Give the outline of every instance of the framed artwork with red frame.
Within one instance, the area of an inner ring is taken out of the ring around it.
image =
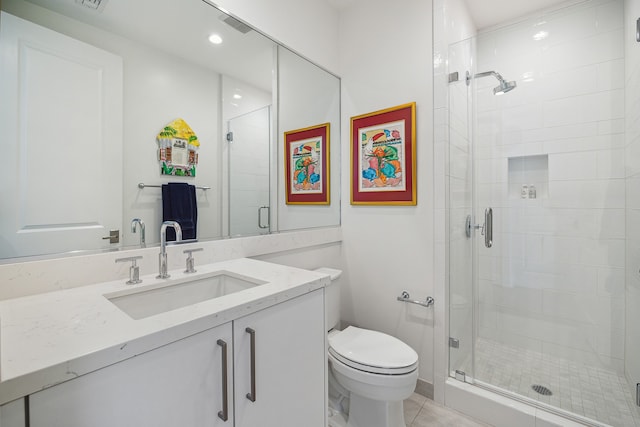
[[[416,104],[414,102],[357,116],[351,118],[351,205],[416,205],[416,141],[415,116]]]
[[[330,122],[302,129],[284,132],[285,154],[285,178],[286,204],[291,205],[311,205],[330,204],[330,182],[329,178],[330,170],[329,150],[330,144]]]

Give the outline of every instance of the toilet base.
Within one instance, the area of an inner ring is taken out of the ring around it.
[[[329,408],[328,413],[328,427],[347,427],[347,415],[340,411]]]
[[[383,402],[352,394],[350,395],[350,407],[346,427],[406,427],[404,416],[403,401],[389,401]]]

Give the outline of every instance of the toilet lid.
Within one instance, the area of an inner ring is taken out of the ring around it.
[[[380,332],[349,326],[344,330],[329,337],[329,351],[337,359],[351,367],[368,372],[386,374],[404,374],[417,369],[418,355],[413,349],[399,339]]]

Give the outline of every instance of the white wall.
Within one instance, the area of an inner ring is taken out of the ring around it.
[[[219,74],[181,61],[167,61],[167,55],[144,46],[140,46],[128,41],[125,45],[111,47],[123,56],[125,65],[123,164],[124,168],[123,213],[124,229],[121,234],[125,245],[138,244],[139,235],[131,233],[128,225],[132,218],[140,218],[145,221],[148,242],[159,243],[159,231],[162,220],[162,194],[159,188],[138,189],[137,182],[156,185],[167,182],[184,182],[198,186],[209,186],[210,190],[196,190],[198,213],[198,239],[218,237],[222,235],[220,213],[220,196],[221,186],[219,173],[221,165],[219,139],[220,130],[219,125]],[[176,118],[183,118],[197,135],[200,145],[198,152],[199,159],[195,178],[161,175],[157,154],[157,144],[155,137],[162,128]]]
[[[229,120],[263,108],[272,104],[272,92],[266,91],[227,75],[222,75],[222,120],[224,124]],[[241,95],[241,99],[233,98],[236,94]],[[272,69],[266,71],[272,74]],[[226,133],[224,128],[222,133]]]
[[[349,179],[343,179],[341,184],[343,241],[341,265],[332,265],[345,268],[342,317],[344,321],[389,333],[402,339],[418,351],[420,358],[420,379],[433,382],[433,339],[434,311],[416,306],[409,306],[395,301],[404,288],[418,299],[434,293],[433,272],[434,207],[433,174],[433,105],[431,51],[432,6],[430,1],[402,0],[391,7],[382,0],[356,0],[338,13],[323,1],[278,0],[266,3],[259,0],[218,0],[217,4],[307,57],[342,76],[341,176],[349,177],[350,117],[413,101],[417,101],[417,143],[418,205],[414,207],[400,207],[350,206],[349,201]],[[444,301],[436,301],[441,311]]]
[[[15,297],[88,284],[102,281],[127,278],[129,268],[123,263],[114,264],[115,257],[143,255],[144,259],[140,261],[141,275],[154,273],[157,269],[157,247],[123,252],[114,252],[85,256],[74,256],[28,262],[0,265],[0,299]],[[249,0],[242,2],[228,2],[228,11],[241,19],[249,20],[243,13],[255,18],[255,26],[268,33],[275,29],[281,41],[290,46],[297,47],[302,54],[313,59],[329,69],[337,63],[337,14],[322,0],[311,0],[303,2],[281,2],[279,8],[260,0]],[[342,266],[340,228],[300,231],[271,235],[203,242],[196,245],[205,247],[205,252],[195,254],[196,263],[205,263],[245,256],[263,256],[284,264],[299,265],[308,268],[327,266],[338,268]],[[183,247],[171,246],[169,250],[169,269],[184,267]],[[94,44],[98,46],[103,34],[93,30]],[[318,31],[309,31],[308,22],[315,22]],[[216,111],[209,119],[216,123],[220,112]],[[202,140],[198,123],[193,122],[194,129]],[[149,144],[155,150],[155,132]],[[9,1],[3,0],[3,10]],[[217,99],[216,93],[210,98]],[[217,84],[217,77],[212,75]]]
[[[430,309],[396,302],[396,298],[404,288],[416,298],[423,298],[434,293],[433,271],[434,209],[434,193],[432,57],[432,5],[430,1],[404,0],[395,3],[392,8],[383,0],[356,0],[339,15],[325,0],[282,0],[267,2],[260,0],[224,1],[215,3],[312,60],[342,76],[342,177],[349,177],[349,117],[413,101],[417,102],[417,207],[350,206],[346,195],[342,200],[344,245],[341,251],[323,249],[313,250],[309,256],[284,252],[271,257],[281,263],[297,263],[302,259],[308,268],[326,265],[345,269],[344,306],[341,314],[345,321],[389,333],[402,339],[418,351],[420,358],[420,379],[433,382],[433,340],[434,312]],[[249,239],[240,244],[245,251],[262,241]],[[344,179],[340,187],[345,196],[349,191],[349,179]],[[152,262],[145,257],[144,270],[152,269]],[[305,238],[305,233],[292,233],[292,239]],[[112,264],[113,254],[99,257]],[[444,301],[436,301],[437,308],[442,311]],[[30,267],[17,268],[23,275]],[[122,269],[119,274],[123,277],[127,274]],[[143,253],[151,255],[152,248]]]
[[[159,230],[162,217],[161,190],[157,188],[138,189],[137,183],[154,184],[170,181],[185,181],[193,184],[213,187],[205,193],[201,190],[197,191],[199,216],[197,236],[207,238],[221,236],[219,172],[220,168],[219,125],[219,74],[154,49],[52,12],[48,10],[20,0],[11,0],[2,5],[11,13],[121,56],[124,62],[123,121],[123,229],[120,234],[125,246],[138,244],[139,234],[132,234],[129,227],[129,220],[140,217],[146,223],[147,242],[159,242]],[[193,129],[201,142],[196,178],[161,176],[157,153],[156,135],[170,122],[179,117],[183,118]]]
[[[278,41],[311,60],[334,72],[338,69],[337,55],[338,47],[338,13],[327,1],[319,0],[272,0],[268,1],[252,0],[206,0],[224,9],[234,16],[250,24],[273,39]]]
[[[626,251],[626,323],[625,346],[625,371],[630,384],[635,388],[635,384],[640,382],[640,314],[640,280],[638,260],[640,259],[640,43],[635,41],[636,21],[640,15],[640,2],[633,0],[625,0],[625,25],[624,36],[626,69],[625,78],[626,83],[625,94],[626,127],[625,150],[626,165],[625,172],[627,186],[626,233],[627,240]],[[635,389],[630,392],[635,393]]]
[[[338,67],[338,12],[324,0],[274,0],[267,2],[255,0],[232,1],[220,0],[210,2],[224,9],[232,15],[250,24],[263,33],[324,68],[335,73]],[[328,121],[334,121],[338,114],[340,101],[332,86],[339,85],[324,74],[322,82],[314,80],[320,73],[310,64],[297,61],[294,54],[281,50],[280,56],[285,58],[280,64],[282,77],[280,83],[281,101],[292,95],[293,103],[281,102],[274,114],[279,114],[278,121],[282,129],[277,129],[278,152],[273,154],[278,164],[282,165],[282,133],[287,130],[299,129]],[[340,186],[339,166],[340,162],[340,130],[335,125],[331,131],[331,155],[332,169],[331,184],[333,189],[331,205],[322,207],[287,206],[283,204],[284,197],[283,182],[284,173],[280,167],[271,174],[271,180],[277,179],[279,186],[278,193],[271,196],[271,218],[279,218],[278,230],[290,230],[312,224],[316,227],[338,224],[340,215],[340,198],[337,190]],[[300,70],[304,72],[302,81],[291,81]],[[329,116],[318,116],[319,110],[332,112]],[[319,108],[317,103],[321,101],[325,104]]]
[[[278,173],[276,178],[278,183],[277,204],[277,226],[278,231],[293,230],[308,227],[311,223],[314,227],[333,226],[340,224],[340,167],[341,163],[340,116],[340,82],[338,78],[328,73],[285,48],[278,48],[278,126],[277,139],[278,155],[276,156]],[[325,123],[330,123],[328,147],[329,151],[329,195],[330,203],[326,205],[286,205],[285,180],[284,132],[320,125]]]
[[[493,96],[492,89],[498,82],[490,77],[477,80],[477,144],[479,209],[492,205],[494,212],[494,245],[490,250],[481,246],[479,254],[479,336],[551,355],[622,371],[624,355],[625,182],[624,177],[624,56],[622,1],[602,1],[591,2],[530,19],[506,28],[481,34],[478,39],[477,72],[496,70],[508,80],[517,80],[518,88],[502,96]],[[537,186],[537,199],[520,199],[520,186],[533,183]]]
[[[388,2],[381,0],[356,0],[340,13],[340,73],[342,77],[342,177],[342,191],[343,253],[345,265],[342,316],[343,321],[394,335],[412,346],[420,356],[419,377],[429,382],[433,382],[433,339],[434,309],[396,302],[396,298],[405,289],[416,299],[423,299],[434,292],[433,273],[434,206],[433,179],[433,102],[431,54],[432,50],[431,25],[432,13],[430,1],[400,0],[390,7]],[[349,204],[350,179],[350,117],[406,103],[417,102],[417,207],[353,206]],[[444,302],[436,300],[438,306]]]

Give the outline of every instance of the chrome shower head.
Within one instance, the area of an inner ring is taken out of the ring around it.
[[[493,89],[494,95],[501,95],[512,90],[517,87],[517,85],[515,81],[505,82],[507,81],[501,80],[499,86]]]
[[[493,76],[499,81],[500,85],[494,88],[493,91],[494,95],[501,95],[512,90],[517,87],[516,81],[505,81],[503,77],[498,73],[494,71],[488,71],[486,72],[478,73],[473,76],[473,78],[477,78],[489,76]],[[467,73],[467,85],[470,85],[471,76]]]

